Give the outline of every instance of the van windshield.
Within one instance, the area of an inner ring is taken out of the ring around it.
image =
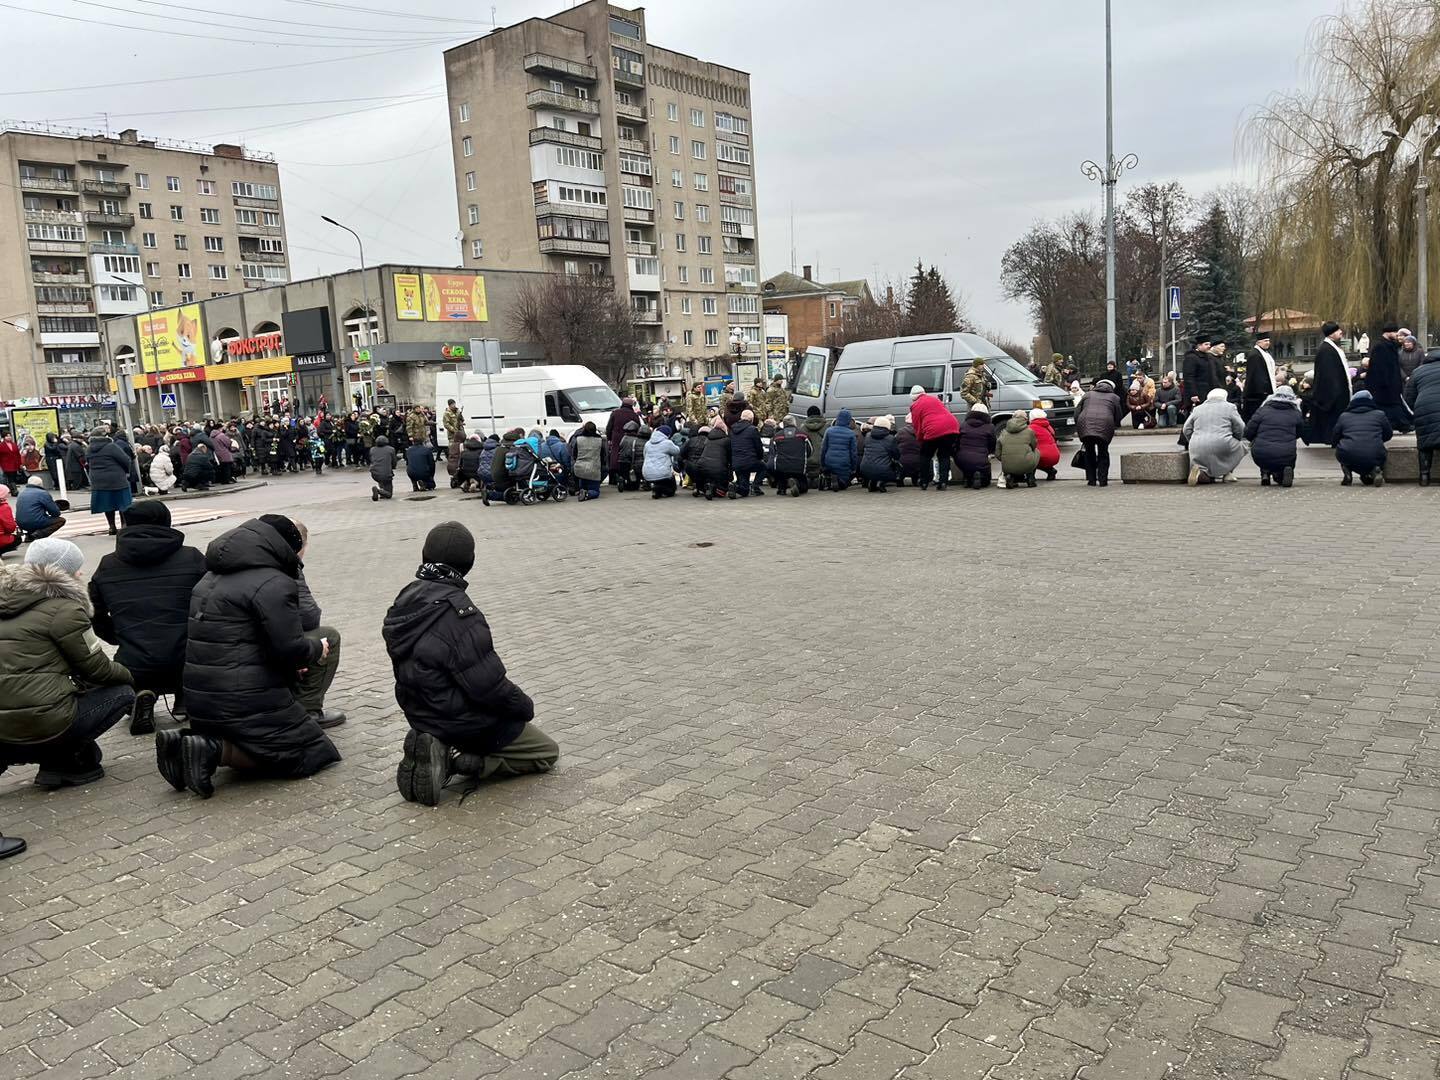
[[[567,388],[562,392],[579,413],[609,411],[618,408],[621,403],[619,398],[610,388],[601,385],[591,387]]]
[[[1039,381],[1030,371],[1008,356],[986,358],[987,366],[992,375],[1002,384],[1034,384]]]

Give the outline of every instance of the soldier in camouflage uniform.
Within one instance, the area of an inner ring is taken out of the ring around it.
[[[368,459],[368,451],[373,448],[375,437],[377,433],[376,427],[377,419],[376,415],[372,413],[362,418],[358,425],[359,437],[363,447],[362,457]]]
[[[684,400],[684,409],[686,417],[691,427],[696,431],[705,424],[708,418],[708,401],[704,391],[703,384],[697,382]]]
[[[790,415],[791,405],[791,397],[786,387],[785,379],[777,377],[767,395],[767,406],[766,411],[769,419],[773,420],[776,424],[783,424],[784,420]]]
[[[1063,388],[1067,385],[1063,382],[1064,356],[1058,352],[1052,354],[1051,362],[1043,371],[1042,378],[1045,383]]]
[[[405,420],[405,433],[411,444],[421,444],[428,439],[429,422],[423,406],[415,406]]]
[[[447,459],[451,476],[458,472],[460,454],[464,441],[464,419],[453,398],[449,399],[442,420],[447,436]]]
[[[962,383],[961,394],[965,401],[971,405],[984,404],[989,390],[989,380],[984,359],[977,357],[972,363],[972,368],[966,374]]]
[[[723,417],[730,402],[735,397],[735,383],[727,381],[718,403],[718,414]]]

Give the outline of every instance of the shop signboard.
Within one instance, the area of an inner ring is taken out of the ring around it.
[[[483,275],[449,274],[424,274],[423,278],[425,319],[432,322],[488,322],[488,310]]]
[[[44,446],[47,434],[60,435],[59,409],[53,407],[18,407],[10,409],[10,429],[17,443],[23,444],[27,436],[33,438],[38,448]]]
[[[136,316],[136,335],[140,350],[141,370],[147,372],[159,372],[203,368],[206,360],[200,344],[207,341],[203,312],[200,304],[189,304],[178,307],[149,312]]]
[[[395,298],[395,313],[398,321],[423,321],[422,293],[421,276],[417,274],[397,274],[391,275]]]

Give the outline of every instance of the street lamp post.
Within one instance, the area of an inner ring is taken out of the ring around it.
[[[368,284],[363,242],[356,231],[323,214],[322,220],[350,234],[356,241],[359,253],[362,293],[364,307],[363,334],[363,345],[368,348],[373,342],[371,324],[372,312],[368,297]],[[349,400],[346,396],[348,390],[343,386],[336,386],[338,400]]]
[[[1113,122],[1113,76],[1111,20],[1111,0],[1106,0],[1105,28],[1106,42],[1106,164],[1104,169],[1091,160],[1081,163],[1082,174],[1092,180],[1100,180],[1105,190],[1106,244],[1106,280],[1107,360],[1114,360],[1118,364],[1116,337],[1115,245],[1115,219],[1114,198],[1115,188],[1121,173],[1138,165],[1138,157],[1132,153],[1117,161],[1114,155]]]

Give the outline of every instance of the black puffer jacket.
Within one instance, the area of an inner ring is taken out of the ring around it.
[[[860,466],[860,476],[866,480],[891,481],[895,479],[900,461],[900,451],[898,441],[887,428],[875,427],[867,436]]]
[[[298,671],[316,662],[322,653],[319,641],[302,636],[298,596],[299,557],[274,528],[256,518],[211,541],[205,557],[208,572],[191,593],[184,684],[192,729],[233,743],[255,759],[263,772],[280,777],[307,776],[341,759],[338,751],[296,700],[293,689]]]
[[[703,439],[696,466],[696,472],[710,483],[722,485],[728,483],[731,471],[731,439],[725,432],[717,427],[710,430]]]
[[[118,645],[116,659],[134,674],[137,686],[164,692],[178,690],[185,657],[188,614],[192,590],[206,573],[205,557],[195,548],[186,546],[181,531],[161,525],[135,525],[120,530],[114,552],[103,557],[89,584],[95,632],[105,641]]]
[[[471,436],[464,441],[460,454],[456,478],[463,481],[480,479],[483,444],[477,437]]]
[[[1344,467],[1363,473],[1382,467],[1388,455],[1384,444],[1393,436],[1393,426],[1385,411],[1370,398],[1357,396],[1337,420],[1332,429],[1332,442],[1337,458]]]
[[[763,460],[763,445],[759,430],[749,421],[739,420],[732,426],[730,438],[732,465],[737,473],[746,474],[751,473],[761,468]]]
[[[1432,349],[1414,373],[1404,392],[1404,398],[1413,411],[1418,447],[1422,449],[1432,449],[1440,447],[1440,349]]]
[[[788,477],[797,477],[805,475],[809,461],[810,443],[804,432],[794,428],[784,428],[771,443],[771,467],[776,474]]]
[[[98,491],[125,490],[130,489],[130,478],[134,460],[120,444],[105,436],[91,436],[86,456],[91,489]]]
[[[396,680],[396,699],[411,726],[467,753],[489,754],[511,743],[535,714],[532,700],[508,679],[505,666],[496,653],[487,621],[468,595],[464,579],[415,580],[403,588],[385,615],[382,631]]]
[[[1297,460],[1297,441],[1303,420],[1298,404],[1290,404],[1272,397],[1259,407],[1246,426],[1245,438],[1251,442],[1251,454],[1256,464],[1264,471],[1275,472],[1295,465]]]
[[[997,437],[994,424],[988,414],[972,409],[966,415],[961,423],[955,455],[956,466],[962,473],[981,472],[989,468],[989,459],[997,449]]]
[[[216,469],[214,456],[210,453],[192,451],[183,467],[182,486],[199,488],[211,485],[215,482]]]

